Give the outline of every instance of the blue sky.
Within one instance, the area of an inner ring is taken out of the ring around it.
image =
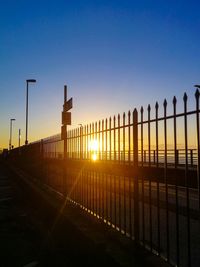
[[[37,83],[29,88],[30,107],[29,112],[29,142],[60,132],[61,114],[63,99],[63,85],[68,84],[68,96],[73,97],[74,105],[72,112],[72,127],[77,127],[79,123],[85,124],[144,105],[145,109],[148,103],[154,106],[157,100],[161,106],[165,96],[169,103],[174,95],[182,101],[183,92],[187,92],[192,100],[194,91],[193,85],[200,82],[200,1],[176,1],[170,0],[150,1],[146,0],[136,1],[117,0],[113,1],[87,0],[58,1],[0,0],[0,147],[8,146],[9,130],[9,120],[13,117],[17,119],[14,123],[13,142],[16,147],[18,129],[22,128],[22,143],[24,142],[25,124],[25,80],[29,78],[37,78]]]

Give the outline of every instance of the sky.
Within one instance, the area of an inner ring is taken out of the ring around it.
[[[195,90],[193,85],[200,83],[200,2],[192,0],[188,1],[182,0],[135,0],[90,0],[0,0],[0,148],[8,147],[10,121],[11,117],[17,119],[13,123],[13,146],[18,146],[18,130],[21,129],[22,135],[21,143],[24,143],[25,135],[26,79],[37,79],[36,84],[29,84],[29,123],[28,140],[31,142],[60,132],[63,100],[63,87],[66,83],[68,87],[68,98],[73,97],[72,124],[68,129],[77,128],[79,123],[83,125],[136,108],[140,109],[143,104],[145,111],[149,103],[153,108],[157,100],[161,106],[161,114],[164,97],[171,104],[173,96],[177,95],[178,103],[182,103],[183,92],[186,92],[192,101]]]

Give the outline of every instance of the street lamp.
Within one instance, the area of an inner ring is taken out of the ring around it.
[[[199,89],[200,89],[200,85],[194,85],[194,87],[198,88]]]
[[[28,143],[28,87],[29,83],[36,83],[36,80],[34,79],[30,79],[26,80],[26,85],[27,83],[26,90],[26,132],[25,145],[29,144]]]
[[[10,120],[10,137],[9,146],[9,150],[13,149],[12,148],[12,122],[16,120],[13,118],[11,119]]]

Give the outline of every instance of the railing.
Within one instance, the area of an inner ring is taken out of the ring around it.
[[[10,157],[27,169],[36,175],[41,182],[67,199],[122,233],[161,257],[174,266],[200,266],[200,234],[199,230],[200,192],[200,166],[199,103],[199,91],[197,90],[195,96],[195,110],[188,111],[186,94],[184,94],[183,103],[184,109],[183,113],[177,113],[177,102],[175,96],[173,100],[173,115],[167,115],[167,101],[163,103],[163,116],[158,115],[159,107],[157,102],[155,106],[155,117],[151,118],[151,106],[147,107],[147,119],[144,121],[144,110],[142,106],[139,116],[136,109],[131,113],[120,115],[75,129],[68,132],[65,140],[53,139],[49,138],[22,148],[11,151]],[[67,148],[66,155],[64,155],[64,142]]]

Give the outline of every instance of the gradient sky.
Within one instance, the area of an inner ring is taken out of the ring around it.
[[[155,101],[159,101],[161,107],[165,96],[169,103],[174,95],[182,101],[183,92],[187,92],[190,98],[193,99],[194,90],[193,85],[200,82],[200,1],[168,0],[140,0],[136,1],[116,0],[95,0],[91,1],[83,0],[53,0],[0,0],[0,147],[8,147],[9,137],[9,120],[14,117],[13,144],[17,147],[18,129],[22,129],[22,143],[24,143],[25,135],[25,80],[31,78],[37,79],[37,83],[29,86],[29,142],[55,134],[60,132],[63,97],[63,85],[68,84],[68,96],[73,98],[74,106],[72,110],[72,128],[77,127],[79,123],[84,124],[98,120],[143,105],[146,110],[147,104],[155,105]]]

